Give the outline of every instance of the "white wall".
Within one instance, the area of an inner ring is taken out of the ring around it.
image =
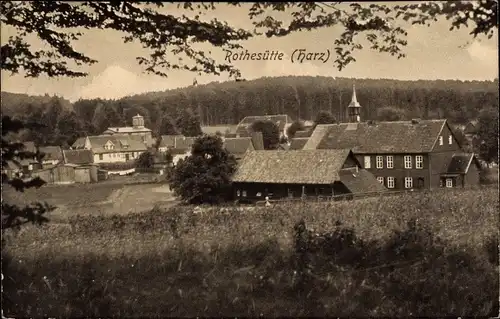
[[[100,159],[100,154],[94,154],[94,163],[113,163],[126,162],[126,158],[125,154],[129,153],[129,160],[134,160],[138,158],[140,154],[144,152],[145,151],[142,151],[138,152],[122,152],[106,153],[102,154],[102,159]]]

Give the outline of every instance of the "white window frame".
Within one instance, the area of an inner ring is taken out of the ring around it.
[[[371,157],[369,156],[364,156],[364,168],[366,169],[370,169],[371,167]]]
[[[242,197],[247,197],[247,193],[246,190],[243,190],[242,193]]]
[[[378,178],[377,176],[377,181],[381,183],[383,186],[384,184],[384,177],[379,176]]]
[[[388,168],[392,168],[390,169],[394,168],[394,158],[391,154],[390,156],[386,156],[386,167]]]
[[[376,156],[376,168],[379,169],[383,169],[383,156]]]
[[[443,136],[439,136],[439,145],[443,145]]]
[[[416,155],[415,158],[415,168],[418,169],[423,169],[423,156],[421,155]]]
[[[404,181],[405,183],[405,188],[408,189],[412,189],[413,187],[413,178],[411,177],[405,177]]]
[[[394,187],[395,189],[395,178],[393,177],[387,177],[387,188],[393,189]]]
[[[452,145],[452,141],[453,139],[452,135],[449,135],[448,138],[448,144],[451,145]]]
[[[404,158],[404,168],[407,169],[411,169],[412,167],[412,156],[410,155],[405,155]],[[410,165],[407,165],[408,164]]]
[[[451,178],[446,178],[446,188],[453,188],[453,179]]]

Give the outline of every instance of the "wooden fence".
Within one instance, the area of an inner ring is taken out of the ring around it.
[[[498,189],[498,184],[494,185],[487,184],[489,185],[482,185],[466,188],[438,188],[430,190],[428,189],[413,189],[394,191],[381,191],[350,194],[346,194],[330,196],[308,196],[270,200],[269,201],[270,204],[278,204],[298,202],[324,202],[331,201],[352,200],[377,197],[382,197],[386,198],[392,196],[399,196],[405,194],[432,192],[448,192],[456,190],[470,190],[493,189]],[[267,202],[264,200],[255,202],[257,206],[264,206]]]

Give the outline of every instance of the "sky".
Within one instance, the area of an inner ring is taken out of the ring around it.
[[[338,29],[332,28],[296,33],[286,37],[277,38],[256,37],[242,43],[249,52],[279,51],[286,58],[281,61],[235,61],[234,65],[241,70],[243,78],[251,80],[265,76],[302,75],[359,78],[387,78],[405,80],[429,79],[490,80],[498,77],[498,41],[496,35],[491,39],[481,38],[473,39],[466,28],[449,32],[449,22],[440,20],[430,27],[422,26],[401,25],[408,31],[408,44],[404,50],[407,56],[399,60],[389,55],[365,49],[355,53],[356,62],[349,65],[342,71],[338,71],[331,60],[326,63],[309,61],[301,63],[293,62],[289,59],[295,49],[305,49],[311,52],[325,52],[334,48],[333,42],[339,33]],[[36,78],[26,78],[21,74],[13,76],[2,71],[1,78],[2,91],[40,95],[48,94],[61,96],[73,101],[83,98],[96,98],[117,99],[125,96],[154,91],[162,91],[191,85],[196,77],[198,84],[228,80],[228,76],[200,75],[189,72],[170,72],[168,78],[161,77],[144,73],[142,67],[138,65],[135,58],[145,53],[140,44],[130,43],[124,44],[120,33],[107,30],[86,30],[81,38],[74,45],[76,49],[99,61],[95,65],[80,67],[90,75],[83,78],[50,78],[43,76]],[[207,14],[207,20],[215,17],[228,22],[231,26],[247,28],[251,25],[246,9],[222,6],[215,11]],[[0,39],[4,39],[13,34],[13,30],[2,26]],[[225,56],[224,52],[212,50],[214,59],[222,62]],[[28,38],[35,49],[41,45],[36,38]],[[167,7],[170,12],[180,11],[173,7]]]

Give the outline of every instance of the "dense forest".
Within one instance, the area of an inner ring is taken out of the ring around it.
[[[161,92],[146,93],[115,100],[80,100],[74,103],[58,97],[42,96],[38,97],[2,92],[1,103],[3,113],[28,121],[35,121],[46,125],[45,130],[38,132],[25,132],[20,138],[34,140],[39,144],[70,144],[77,136],[87,134],[100,134],[109,126],[121,126],[130,125],[132,116],[138,113],[144,116],[146,126],[157,132],[165,118],[175,119],[188,111],[199,116],[202,125],[231,124],[238,123],[244,116],[267,114],[288,114],[292,119],[313,120],[319,111],[330,111],[340,122],[346,118],[346,111],[352,95],[352,85],[356,85],[357,98],[362,107],[361,115],[364,120],[376,119],[378,110],[385,108],[398,109],[405,118],[446,118],[455,124],[465,124],[468,120],[476,118],[481,109],[498,106],[498,78],[494,81],[458,81],[454,80],[418,81],[403,81],[384,79],[359,79],[301,76],[290,76],[286,77],[267,77],[249,81],[236,81],[193,86]]]

